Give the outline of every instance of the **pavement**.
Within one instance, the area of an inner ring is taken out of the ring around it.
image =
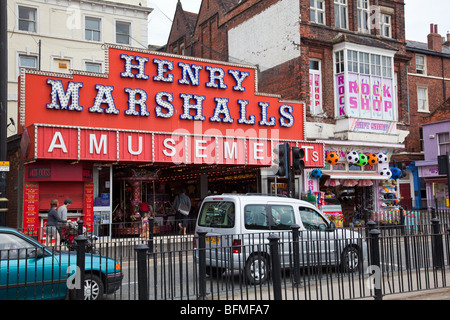
[[[398,294],[387,295],[383,297],[383,300],[430,300],[428,301],[436,300],[434,301],[441,300],[450,300],[450,288],[444,288],[440,289],[433,289],[413,292]]]

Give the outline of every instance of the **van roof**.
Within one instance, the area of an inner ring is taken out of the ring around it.
[[[206,197],[204,200],[221,200],[221,198],[228,198],[226,199],[235,198],[239,198],[247,200],[252,201],[262,200],[262,198],[266,198],[266,200],[270,200],[272,201],[274,200],[279,201],[281,200],[285,202],[295,202],[305,204],[312,206],[310,203],[296,198],[290,198],[285,196],[279,195],[267,194],[245,193],[247,194],[227,193],[222,193],[224,194],[211,195]]]

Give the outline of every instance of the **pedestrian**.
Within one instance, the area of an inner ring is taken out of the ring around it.
[[[58,215],[60,219],[65,221],[64,223],[62,222],[58,222],[57,225],[57,229],[59,233],[60,234],[61,234],[62,228],[66,225],[67,219],[67,215],[68,209],[67,209],[73,202],[70,198],[66,198],[64,201],[64,204],[60,206],[57,210]]]
[[[173,206],[176,211],[176,215],[175,217],[177,221],[179,229],[179,233],[183,233],[183,235],[186,235],[186,231],[188,224],[189,212],[191,208],[191,203],[190,198],[184,193],[186,192],[184,188],[181,188],[179,194],[175,197],[174,201]]]
[[[56,239],[55,245],[59,245],[60,238],[59,234],[57,230],[57,223],[60,222],[67,222],[60,218],[57,212],[56,208],[58,208],[58,204],[59,204],[57,199],[53,199],[50,203],[50,208],[48,214],[48,218],[46,226],[46,246],[51,245],[53,239]]]

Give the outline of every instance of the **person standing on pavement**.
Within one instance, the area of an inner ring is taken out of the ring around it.
[[[64,201],[64,204],[60,206],[57,210],[58,215],[61,220],[65,221],[64,223],[60,222],[57,225],[58,232],[61,234],[61,231],[62,229],[65,225],[67,221],[67,215],[68,209],[67,209],[73,202],[70,198],[66,198]]]
[[[175,218],[177,222],[179,229],[179,233],[183,232],[183,235],[186,235],[186,230],[188,225],[189,213],[189,212],[191,208],[191,202],[189,197],[185,194],[186,190],[183,188],[181,188],[180,193],[175,197],[174,201],[173,206],[176,211],[176,215]],[[185,210],[181,210],[182,207],[185,207]],[[184,212],[187,211],[187,214],[181,212]]]
[[[59,232],[58,234],[57,227],[57,223],[59,222],[63,222],[65,223],[67,221],[62,220],[59,216],[56,209],[58,206],[58,201],[57,199],[53,199],[50,203],[50,208],[48,214],[48,218],[46,226],[46,244],[47,246],[51,244],[53,239],[56,239],[55,245],[59,245],[60,239]]]

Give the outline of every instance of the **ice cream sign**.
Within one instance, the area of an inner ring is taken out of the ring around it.
[[[363,118],[368,119],[394,121],[396,120],[395,92],[394,84],[392,79],[351,73],[336,75],[336,117]]]

